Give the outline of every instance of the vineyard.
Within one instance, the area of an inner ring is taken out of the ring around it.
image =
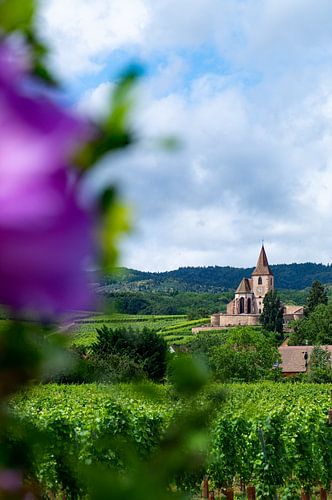
[[[273,499],[277,493],[282,500],[300,498],[300,491],[310,492],[321,485],[327,488],[332,475],[332,429],[327,422],[327,415],[330,404],[330,386],[324,385],[269,383],[257,384],[233,384],[226,387],[226,402],[215,402],[216,414],[209,427],[211,441],[208,462],[205,471],[191,479],[190,490],[198,492],[203,474],[207,474],[213,488],[234,487],[240,496],[239,485],[255,484],[258,499]],[[142,459],[146,458],[160,441],[162,435],[183,403],[181,398],[174,400],[169,386],[154,386],[153,397],[146,392],[137,392],[134,385],[109,385],[64,386],[52,385],[38,387],[22,395],[12,403],[13,411],[26,421],[33,422],[39,429],[48,431],[52,436],[37,465],[39,480],[53,490],[60,488],[62,479],[57,467],[55,458],[59,452],[59,447],[66,446],[81,464],[103,463],[114,468],[126,467],[111,444],[113,438],[121,436]],[[216,386],[208,386],[200,397],[200,404],[204,405],[216,390]]]
[[[186,315],[165,315],[161,316],[141,315],[130,315],[115,314],[111,315],[106,315],[94,316],[80,320],[76,320],[70,330],[73,337],[73,343],[76,345],[88,346],[96,340],[96,329],[104,325],[108,326],[109,328],[126,327],[134,329],[142,329],[145,327],[153,330],[163,337],[169,343],[182,345],[192,340],[192,328],[210,322],[210,318],[204,318],[188,321]]]

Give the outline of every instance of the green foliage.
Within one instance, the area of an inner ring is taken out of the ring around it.
[[[251,482],[256,486],[259,497],[269,499],[274,497],[277,489],[282,498],[297,498],[301,486],[308,492],[321,481],[327,489],[331,472],[332,462],[330,451],[332,435],[332,429],[326,423],[326,413],[329,406],[329,385],[321,391],[318,386],[302,384],[293,387],[286,384],[265,384],[237,385],[233,386],[229,401],[221,413],[214,429],[209,471],[211,479],[217,484],[223,485],[232,484],[235,478],[240,479],[247,484]],[[284,497],[291,488],[294,496]]]
[[[37,478],[45,491],[73,496],[76,488],[79,496],[94,483],[102,484],[104,493],[107,480],[111,498],[118,498],[120,493],[126,498],[157,498],[168,498],[166,491],[170,484],[181,490],[197,491],[203,475],[207,472],[212,483],[225,487],[241,479],[247,484],[251,482],[257,487],[260,498],[272,498],[276,490],[284,498],[296,499],[301,487],[309,491],[320,482],[327,487],[331,476],[332,459],[331,455],[332,429],[326,423],[326,415],[330,402],[330,385],[299,384],[295,385],[265,382],[257,384],[232,384],[226,388],[228,397],[225,403],[218,385],[205,387],[203,393],[191,392],[191,402],[176,396],[167,386],[143,385],[93,385],[71,386],[48,385],[36,387],[15,397],[11,404],[11,411],[38,433],[43,445],[39,446],[31,476]],[[200,418],[208,425],[211,441],[208,463],[204,464],[199,458],[198,449],[205,450],[208,443],[203,435],[196,432],[201,425]],[[195,405],[210,412],[212,404],[218,413],[214,418],[208,418],[206,412],[195,419],[189,409],[194,409]],[[95,490],[91,489],[90,497],[97,498]],[[293,497],[283,496],[292,489]],[[202,388],[202,381],[198,379],[198,386]]]
[[[89,496],[89,498],[135,498],[139,499],[174,498],[173,494],[169,492],[170,486],[176,484],[178,489],[177,498],[184,498],[180,492],[197,486],[201,479],[208,443],[206,429],[213,411],[212,404],[207,398],[203,407],[198,389],[203,387],[206,378],[192,366],[188,377],[187,368],[182,369],[181,392],[186,396],[176,403],[181,394],[173,391],[168,393],[153,385],[115,386],[113,394],[108,386],[46,386],[29,394],[25,393],[11,404],[12,413],[20,418],[24,429],[33,421],[34,434],[46,437],[41,446],[37,440],[33,440],[30,455],[33,466],[29,476],[39,484],[40,491],[57,496],[61,494],[73,498]],[[22,444],[22,436],[14,436],[18,445]],[[180,387],[175,375],[175,390]],[[185,389],[185,385],[190,385],[190,390]],[[196,387],[192,383],[193,378],[196,382]]]
[[[279,359],[279,355],[276,345],[276,340],[273,334],[262,333],[261,329],[249,327],[240,327],[218,332],[202,332],[196,335],[192,342],[188,345],[192,354],[204,360],[212,371],[217,380],[226,381],[251,381],[266,378],[278,378],[280,375],[280,371],[275,369],[272,370],[273,366]]]
[[[100,292],[106,305],[109,309],[121,314],[158,315],[187,315],[189,319],[198,319],[209,316],[216,312],[224,312],[226,309],[226,305],[233,297],[233,292],[222,292],[216,293],[185,291],[160,291],[159,287],[155,288],[153,283],[143,281],[138,283],[120,283],[116,281],[113,285],[116,289],[111,292],[110,285],[101,284]],[[307,291],[290,291],[278,292],[283,303],[301,305],[305,303],[307,296]],[[116,290],[118,286],[120,290]]]
[[[285,304],[293,305],[297,305],[301,306],[302,305],[306,302],[308,294],[309,293],[307,288],[306,288],[302,290],[292,290],[278,289],[278,294],[282,303]]]
[[[225,310],[227,304],[231,299],[231,294],[227,292],[218,294],[214,293],[204,293],[180,291],[153,291],[153,293],[146,291],[129,291],[110,292],[108,285],[103,285],[101,289],[105,303],[111,309],[123,314],[129,314],[174,315],[183,314],[188,315],[189,319],[198,319],[202,317],[208,316],[216,312]],[[145,285],[141,285],[143,290]]]
[[[196,334],[194,338],[191,342],[189,346],[191,352],[196,356],[201,357],[206,360],[211,368],[210,360],[213,348],[224,344],[228,331],[224,330],[223,332],[216,332],[212,331],[208,332],[203,331]]]
[[[324,285],[320,281],[316,280],[312,284],[308,296],[305,311],[306,315],[310,315],[315,309],[318,305],[323,304],[327,305],[328,301],[327,291]]]
[[[222,345],[214,347],[210,352],[210,361],[217,379],[225,382],[239,380],[248,382],[271,377],[273,366],[279,359],[279,354],[275,344],[275,338],[249,327],[231,329],[227,335],[225,335]]]
[[[332,304],[325,305],[320,303],[309,316],[295,322],[294,323],[294,332],[290,334],[289,341],[289,345],[305,345],[306,343],[309,345],[327,345],[332,343]]]
[[[145,328],[141,331],[128,329],[124,327],[116,329],[111,329],[105,326],[97,330],[97,340],[92,346],[92,362],[96,364],[100,373],[104,373],[104,380],[111,381],[116,374],[118,380],[129,380],[145,376],[155,381],[161,381],[165,375],[167,359],[167,345],[164,339],[152,331]]]
[[[263,327],[266,331],[282,333],[283,329],[283,307],[280,300],[279,296],[275,290],[272,290],[266,294],[263,301],[264,307],[263,311],[260,317],[260,321]]]
[[[331,355],[329,351],[318,346],[315,346],[310,356],[309,366],[309,370],[307,374],[307,378],[309,382],[318,383],[332,383],[332,374]]]
[[[331,355],[329,351],[318,346],[315,346],[310,356],[309,368],[312,370],[319,369],[317,368],[323,369],[330,368],[331,366]]]
[[[186,354],[187,355],[174,356],[170,363],[168,371],[168,380],[180,394],[191,395],[202,389],[209,379],[209,373],[205,364],[198,359]]]

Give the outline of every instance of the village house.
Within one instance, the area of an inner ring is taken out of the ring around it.
[[[292,346],[284,345],[279,348],[279,352],[281,356],[281,364],[282,374],[285,376],[293,376],[302,373],[306,373],[308,370],[310,359],[311,354],[315,346]],[[320,347],[330,353],[331,369],[332,367],[332,345],[320,346]]]

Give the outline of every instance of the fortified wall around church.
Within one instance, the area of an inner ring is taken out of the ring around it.
[[[260,324],[259,319],[264,307],[264,298],[266,294],[274,289],[274,275],[269,265],[264,246],[262,246],[256,267],[253,272],[250,278],[243,278],[236,291],[234,299],[228,304],[226,313],[216,313],[211,316],[211,326],[214,328],[223,328],[233,326],[254,326]],[[303,317],[303,306],[284,305],[284,311],[283,318],[285,329],[290,321],[296,320]],[[208,327],[203,327],[201,330],[208,329]],[[200,330],[196,328],[195,331]]]

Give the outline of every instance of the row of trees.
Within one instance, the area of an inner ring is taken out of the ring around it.
[[[227,303],[232,299],[232,292],[224,292],[219,294],[213,293],[183,292],[174,291],[170,292],[139,292],[127,291],[125,292],[114,292],[105,294],[105,302],[109,309],[125,314],[159,315],[172,314],[186,314],[191,319],[202,318],[210,315],[221,309],[225,309]]]
[[[327,291],[324,285],[318,281],[314,281],[309,292],[306,305],[304,309],[305,318],[293,324],[294,330],[300,333],[292,339],[293,342],[298,341],[292,345],[301,345],[304,339],[300,338],[308,334],[308,338],[313,344],[320,343],[327,343],[332,342],[332,332],[329,331],[329,320],[330,316],[328,302],[328,296]],[[264,308],[260,318],[261,324],[266,331],[272,331],[282,334],[283,330],[283,306],[276,290],[268,292],[264,299]]]
[[[243,277],[251,275],[253,268],[236,268],[227,266],[223,267],[219,266],[209,266],[207,267],[183,267],[173,271],[159,273],[143,272],[130,269],[122,269],[117,275],[106,276],[103,280],[103,285],[109,285],[109,289],[126,290],[129,284],[132,290],[140,290],[146,286],[149,291],[159,291],[168,289],[171,285],[173,289],[192,291],[210,291],[220,292],[224,290],[234,290]],[[318,280],[324,283],[332,283],[332,266],[312,263],[306,263],[298,264],[295,263],[291,264],[271,265],[276,281],[276,285],[279,289],[300,290],[309,287],[313,281]]]

